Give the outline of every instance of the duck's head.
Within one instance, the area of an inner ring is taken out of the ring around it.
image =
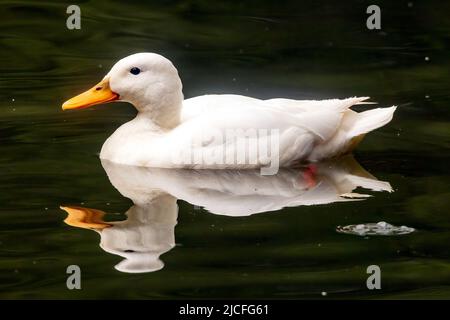
[[[177,70],[169,60],[160,55],[153,53],[137,53],[124,58],[117,62],[103,79],[102,81],[90,89],[66,101],[62,106],[63,110],[87,108],[94,105],[117,101],[123,101],[131,103],[135,106],[138,111],[152,114],[157,118],[163,113],[172,113],[174,109],[179,108],[183,99],[182,86]]]

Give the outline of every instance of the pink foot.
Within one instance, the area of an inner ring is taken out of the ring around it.
[[[312,188],[316,186],[317,183],[316,180],[317,167],[318,166],[311,164],[307,166],[303,173],[303,177],[305,180],[308,187],[308,188]]]

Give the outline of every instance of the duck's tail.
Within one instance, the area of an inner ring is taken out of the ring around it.
[[[383,126],[391,121],[394,113],[397,107],[395,106],[385,108],[379,108],[366,111],[359,113],[354,113],[352,118],[352,122],[349,129],[347,131],[347,137],[348,143],[346,147],[343,151],[343,153],[347,153],[352,152],[363,139],[365,136],[365,134],[378,128]]]
[[[362,140],[365,134],[378,128],[383,126],[392,120],[395,111],[397,107],[395,106],[384,108],[378,108],[358,113],[348,108],[352,105],[359,104],[371,104],[371,102],[364,101],[369,97],[364,97],[362,98],[352,98],[351,105],[347,107],[343,114],[342,121],[339,128],[329,140],[315,147],[308,160],[313,161],[317,161],[326,158],[335,157],[352,151]]]
[[[397,107],[393,106],[388,108],[379,108],[366,111],[359,113],[355,113],[351,124],[349,129],[347,129],[347,135],[349,139],[353,139],[376,129],[383,126],[391,121],[394,113]]]

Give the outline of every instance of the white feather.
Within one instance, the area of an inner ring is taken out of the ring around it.
[[[383,126],[391,121],[394,113],[397,107],[393,106],[388,108],[379,108],[366,111],[358,113],[352,125],[349,129],[347,133],[348,137],[351,138],[371,131]]]

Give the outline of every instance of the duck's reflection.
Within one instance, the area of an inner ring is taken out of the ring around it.
[[[135,167],[119,165],[105,161],[101,162],[113,186],[124,196],[132,200],[134,204],[126,213],[127,219],[119,222],[107,222],[103,220],[104,212],[96,209],[66,206],[60,207],[69,214],[65,221],[70,226],[92,229],[98,232],[101,238],[100,246],[103,250],[124,257],[124,260],[115,266],[117,270],[131,273],[159,271],[164,265],[159,256],[175,247],[175,237],[174,230],[177,223],[178,208],[176,199],[181,199],[195,205],[203,207],[212,213],[236,217],[278,210],[285,207],[324,204],[335,202],[360,200],[370,195],[352,192],[358,187],[379,191],[392,191],[390,183],[378,180],[360,166],[350,155],[340,159],[295,169],[283,169],[273,176],[261,176],[259,170],[230,171],[226,170],[215,171],[207,170],[182,170]]]

